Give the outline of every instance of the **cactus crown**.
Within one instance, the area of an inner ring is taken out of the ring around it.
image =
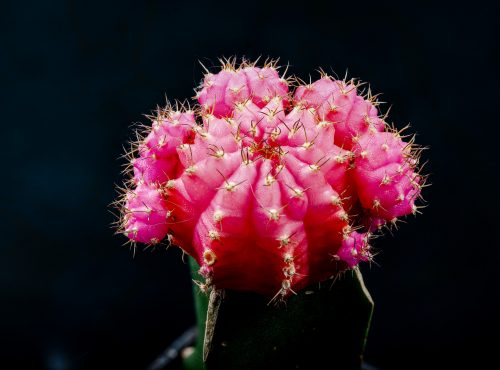
[[[426,178],[419,174],[418,167],[421,148],[395,128],[388,125],[378,109],[379,104],[369,88],[364,95],[359,80],[337,80],[321,71],[320,79],[307,84],[297,78],[280,75],[277,61],[266,61],[262,67],[244,60],[239,64],[232,58],[221,61],[221,68],[216,74],[207,71],[196,93],[197,104],[179,103],[160,108],[150,117],[151,125],[143,127],[127,156],[128,161],[126,171],[130,176],[117,203],[121,211],[119,230],[132,241],[153,245],[163,242],[175,244],[197,260],[206,281],[199,284],[205,289],[211,286],[258,292],[280,300],[312,283],[324,280],[357,265],[361,261],[371,261],[375,252],[369,243],[373,233],[384,226],[391,227],[404,215],[419,212],[416,203]]]

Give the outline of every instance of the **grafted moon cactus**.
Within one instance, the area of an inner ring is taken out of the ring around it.
[[[274,62],[261,67],[244,61],[238,66],[233,61],[224,63],[217,74],[206,73],[196,97],[198,102],[194,109],[168,106],[157,111],[144,137],[135,146],[131,163],[133,172],[122,200],[121,231],[134,242],[156,244],[165,240],[178,246],[198,261],[201,275],[207,280],[200,285],[256,292],[281,299],[309,285],[326,279],[372,258],[371,233],[387,223],[395,223],[398,218],[417,211],[415,203],[425,180],[417,172],[419,150],[411,140],[406,143],[400,133],[388,126],[378,110],[376,100],[369,95],[363,96],[354,80],[338,80],[324,74],[315,83],[301,84],[298,79],[281,77]]]

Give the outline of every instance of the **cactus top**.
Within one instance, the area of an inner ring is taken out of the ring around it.
[[[274,62],[261,67],[245,62],[238,66],[225,62],[219,72],[206,74],[198,91],[196,109],[177,109],[170,106],[158,110],[145,134],[136,144],[130,163],[131,177],[121,203],[121,230],[130,240],[154,245],[165,240],[178,246],[196,259],[206,280],[201,286],[253,291],[280,299],[312,283],[322,281],[363,261],[370,261],[373,254],[369,241],[373,231],[387,224],[394,224],[399,217],[418,211],[415,203],[424,181],[417,171],[419,152],[412,140],[406,143],[400,133],[389,127],[380,115],[374,97],[362,95],[355,81],[337,80],[325,74],[317,81],[307,84],[280,76]]]

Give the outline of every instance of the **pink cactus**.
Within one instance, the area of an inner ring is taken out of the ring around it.
[[[288,82],[280,77],[277,70],[271,64],[261,68],[251,65],[243,65],[236,69],[234,66],[228,64],[226,68],[222,69],[219,73],[215,74],[207,73],[203,81],[202,88],[198,93],[197,98],[205,113],[210,113],[218,117],[228,117],[232,116],[235,104],[249,99],[260,108],[264,107],[274,96],[287,97],[288,91]]]
[[[381,219],[387,221],[394,221],[399,217],[416,211],[415,198],[419,196],[421,178],[415,171],[416,160],[412,152],[410,144],[403,142],[398,133],[388,132],[382,132],[377,134],[369,133],[361,137],[355,145],[355,156],[353,176],[360,202],[366,213],[377,220],[374,224],[379,224]]]
[[[363,261],[371,260],[370,233],[387,222],[416,211],[415,201],[424,182],[416,169],[418,162],[413,143],[405,143],[399,135],[388,128],[378,111],[374,99],[359,96],[355,82],[339,81],[325,75],[311,85],[298,85],[292,99],[288,81],[280,77],[273,62],[261,68],[243,61],[239,67],[227,62],[219,73],[206,75],[197,95],[200,106],[197,112],[175,110],[170,107],[159,111],[145,139],[138,143],[133,168],[132,189],[125,192],[122,211],[122,230],[132,241],[155,244],[166,238],[199,261],[200,272],[206,279],[205,286],[253,291],[279,298],[284,298],[312,283],[322,281]]]
[[[127,211],[123,214],[124,227],[129,238],[144,243],[159,243],[165,236],[168,230],[168,226],[165,222],[167,214],[167,206],[161,192],[161,188],[155,184],[140,183],[134,191],[128,190],[125,195],[126,202],[124,207]]]
[[[350,150],[356,140],[361,136],[368,132],[381,132],[385,130],[385,124],[382,118],[379,117],[379,113],[373,101],[364,99],[363,97],[357,94],[357,87],[353,81],[349,82],[336,80],[331,79],[328,75],[309,85],[301,86],[297,88],[293,99],[299,104],[315,108],[320,119],[328,122],[332,122],[335,126],[335,144],[344,148]]]

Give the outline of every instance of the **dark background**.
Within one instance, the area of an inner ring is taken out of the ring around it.
[[[102,2],[57,0],[4,2],[0,13],[1,47],[0,64],[2,147],[6,159],[2,172],[0,266],[0,368],[83,369],[94,368],[144,368],[193,321],[189,273],[175,248],[133,252],[121,246],[125,239],[114,235],[107,206],[115,196],[114,185],[121,182],[119,158],[133,122],[146,122],[143,116],[166,98],[190,98],[203,73],[197,61],[214,66],[219,56],[280,57],[283,63],[289,62],[291,72],[305,79],[318,67],[367,80],[393,106],[390,117],[400,128],[410,121],[419,143],[432,148],[424,154],[433,185],[423,193],[430,205],[419,218],[410,217],[395,235],[377,239],[379,266],[364,266],[365,279],[377,305],[365,359],[381,369],[434,368],[470,363],[472,368],[483,368],[498,356],[498,221],[499,98],[498,93],[498,6],[481,2],[430,4],[361,2],[291,3],[241,1],[237,3],[137,1]]]

